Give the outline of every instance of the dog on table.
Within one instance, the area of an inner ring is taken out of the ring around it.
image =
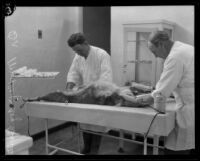
[[[38,101],[43,101],[54,102],[67,103],[65,102],[72,103],[94,104],[103,105],[117,106],[130,107],[142,107],[147,106],[153,104],[153,99],[151,99],[150,93],[146,92],[143,90],[145,94],[140,94],[138,98],[134,93],[133,89],[137,90],[141,92],[141,89],[137,89],[137,86],[133,87],[119,87],[113,83],[105,82],[101,81],[97,81],[90,84],[89,85],[80,87],[75,90],[69,91],[60,91],[58,90],[54,92],[49,93],[43,96],[34,98],[26,99],[23,100],[27,102]]]

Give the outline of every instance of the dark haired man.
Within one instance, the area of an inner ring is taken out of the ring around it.
[[[72,34],[68,40],[68,44],[76,54],[74,58],[68,73],[67,78],[67,82],[66,89],[69,90],[73,89],[75,87],[83,86],[99,80],[103,81],[112,82],[112,72],[110,59],[110,55],[104,50],[100,48],[90,45],[87,41],[83,33],[74,33],[76,34]],[[90,153],[91,149],[92,143],[96,143],[97,151],[99,147],[101,140],[101,136],[91,134],[83,132],[84,147],[82,151],[83,154],[87,154]],[[83,129],[87,130],[100,132],[104,132],[108,131],[108,129],[104,127],[91,125],[87,124],[82,124],[79,126]]]

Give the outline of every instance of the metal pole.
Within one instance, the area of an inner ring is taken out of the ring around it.
[[[10,120],[10,124],[12,125],[9,125],[9,128],[11,128],[11,131],[15,132],[15,114],[14,99],[14,79],[11,74],[10,83],[9,81],[10,85],[10,87],[11,101],[10,98],[9,99],[9,108],[10,108],[8,112],[9,112]],[[10,103],[11,102],[11,105]]]
[[[12,76],[11,77],[10,82],[11,80],[10,84],[11,88],[11,101],[14,106],[14,98],[13,100],[14,92],[14,87],[13,83],[14,85],[14,80]]]
[[[158,135],[154,135],[153,138],[153,142],[154,146],[153,149],[153,153],[154,155],[158,155],[158,150],[159,140],[159,136]]]
[[[144,152],[143,150],[144,155],[147,155],[147,137],[145,137],[144,140]]]
[[[56,149],[49,153],[49,155],[52,155],[56,153],[59,149],[56,148]]]
[[[121,139],[119,141],[119,147],[118,152],[123,153],[124,151],[124,141],[125,140]],[[123,136],[123,130],[120,129],[119,134],[120,134],[120,138],[123,138],[124,134]]]
[[[52,152],[48,154],[51,155],[49,154],[54,154],[56,150],[58,150],[66,152],[72,154],[78,155],[82,155],[82,154],[69,150],[58,147],[51,145],[49,145],[50,148],[54,148],[57,149]]]
[[[46,155],[48,155],[48,119],[45,119],[45,132],[46,142],[45,146],[46,150]]]
[[[80,140],[80,123],[77,123],[77,127],[78,137],[78,152],[81,153]]]

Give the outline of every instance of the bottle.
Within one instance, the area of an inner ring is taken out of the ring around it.
[[[165,97],[160,94],[162,93],[158,93],[158,95],[157,93],[154,99],[154,107],[159,111],[163,113],[167,112],[166,111]]]

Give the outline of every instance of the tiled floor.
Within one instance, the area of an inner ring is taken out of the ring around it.
[[[101,145],[99,150],[98,155],[143,155],[143,145],[141,145],[133,143],[128,142],[124,142],[124,152],[122,153],[118,152],[119,142],[120,141],[113,138],[103,137],[102,140]],[[66,140],[64,142],[58,145],[59,147],[68,149],[78,152],[78,147],[77,132],[75,127],[73,126],[71,126],[55,132],[49,135],[49,143],[53,145],[54,145],[62,141],[62,140]],[[42,138],[35,141],[34,142],[32,147],[29,149],[30,155],[45,155],[45,137]],[[58,151],[55,155],[72,155],[70,154],[62,151]],[[150,147],[148,147],[148,154],[151,155],[152,155],[152,148]],[[159,150],[159,155],[163,155],[163,154],[162,150]],[[96,155],[92,149],[91,154]],[[83,145],[81,139],[81,146]],[[51,148],[50,151],[52,151]]]

